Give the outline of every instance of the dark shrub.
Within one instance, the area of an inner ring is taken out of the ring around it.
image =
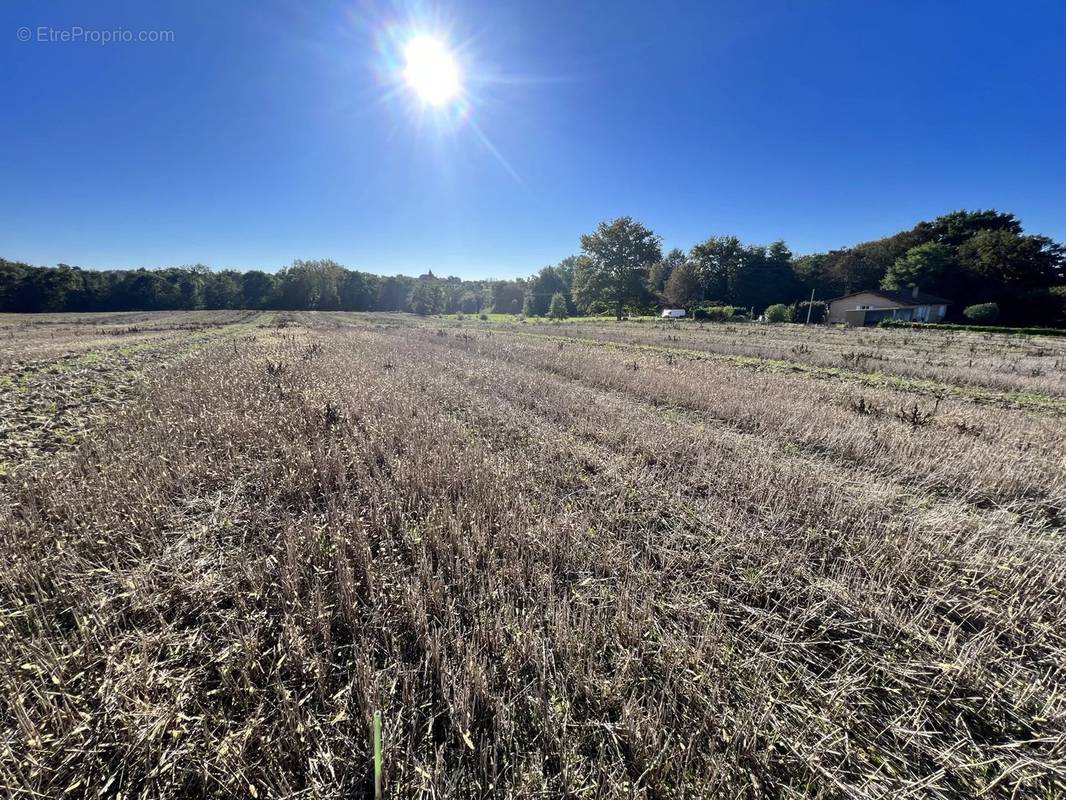
[[[810,323],[821,323],[825,321],[827,314],[827,304],[823,301],[803,301],[797,304],[794,317],[796,322],[807,322],[808,312],[808,306],[810,311]]]
[[[992,324],[998,321],[1000,314],[999,306],[993,302],[972,305],[965,308],[963,312],[964,316],[969,320],[978,324]]]

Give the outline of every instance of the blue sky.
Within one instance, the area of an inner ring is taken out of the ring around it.
[[[665,246],[687,247],[711,235],[734,234],[757,244],[782,238],[799,254],[884,236],[951,209],[993,207],[1018,214],[1028,230],[1066,241],[1066,6],[1059,2],[655,2],[553,0],[452,3],[284,2],[6,2],[0,6],[0,92],[6,112],[0,130],[0,256],[40,264],[69,263],[95,268],[181,265],[276,269],[298,258],[332,258],[348,266],[383,273],[435,271],[469,278],[524,276],[579,249],[579,236],[603,220],[628,213],[662,234]],[[454,47],[465,79],[466,111],[425,109],[397,79],[395,50],[414,32],[434,33]],[[38,41],[39,29],[68,30],[174,31],[172,43]],[[22,26],[30,28],[31,42],[17,40]]]

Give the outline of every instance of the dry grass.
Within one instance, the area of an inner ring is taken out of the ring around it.
[[[605,345],[622,328],[587,324],[568,341],[525,335],[528,326],[420,326],[402,318],[298,314],[282,329],[241,327],[163,362],[77,446],[15,471],[3,490],[0,614],[3,725],[0,783],[12,797],[351,797],[372,792],[369,722],[377,709],[385,720],[385,785],[389,797],[1058,797],[1066,794],[1066,559],[1063,555],[1066,418],[947,396],[940,400],[896,388],[764,370],[690,354],[720,352],[712,340],[638,347]],[[1036,391],[1032,383],[986,384],[987,391]]]
[[[963,387],[985,387],[1001,391],[1040,392],[1057,396],[1066,395],[1066,338],[1004,335],[958,331],[930,331],[788,325],[702,324],[670,322],[631,323],[622,325],[554,324],[540,322],[521,325],[523,329],[601,340],[689,349],[704,352],[780,360],[812,366],[935,380]]]

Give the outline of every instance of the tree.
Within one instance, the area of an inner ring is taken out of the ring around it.
[[[562,320],[567,318],[568,314],[566,300],[562,293],[556,292],[552,297],[548,313],[549,318],[555,320]]]
[[[274,301],[275,285],[275,276],[261,271],[253,270],[245,273],[241,278],[241,307],[248,309],[263,309],[272,307]]]
[[[652,292],[662,295],[671,275],[676,268],[687,261],[687,257],[684,251],[679,248],[672,248],[661,261],[651,267],[648,284]]]
[[[571,288],[565,272],[559,267],[547,266],[527,282],[525,288],[525,299],[522,312],[528,316],[543,316],[548,313],[551,300],[556,293],[562,293],[565,299],[570,294]]]
[[[891,260],[885,261],[879,248],[868,242],[858,246],[829,252],[826,257],[825,269],[839,290],[844,293],[877,286],[891,264]]]
[[[465,290],[464,282],[458,276],[449,276],[439,282],[442,293],[442,304],[441,313],[453,313],[459,311],[461,298]]]
[[[497,313],[508,313],[517,314],[522,311],[524,299],[524,286],[522,281],[497,281],[492,288],[492,297],[493,311]]]
[[[419,280],[412,291],[409,303],[411,310],[418,315],[425,316],[439,313],[442,306],[442,292],[438,283],[434,280]]]
[[[733,300],[734,288],[745,257],[744,247],[738,238],[733,236],[721,236],[710,238],[692,247],[689,254],[689,260],[694,266],[702,288],[703,299],[711,301],[726,302]]]
[[[135,270],[124,274],[118,289],[120,296],[120,302],[124,307],[145,310],[161,310],[175,307],[177,303],[177,290],[160,272],[145,270]]]
[[[912,230],[923,237],[923,241],[934,241],[953,249],[959,247],[981,232],[992,231],[1011,233],[1017,236],[1022,234],[1022,225],[1013,214],[998,212],[994,210],[985,210],[969,211],[961,210],[938,217],[931,222],[921,222]]]
[[[80,269],[74,268],[64,264],[60,264],[54,269],[48,270],[41,275],[39,289],[41,300],[40,311],[61,311],[76,303],[83,287],[82,273]]]
[[[804,300],[797,304],[794,316],[794,321],[806,323],[808,320],[813,324],[821,323],[826,319],[828,308],[826,302],[816,300],[812,302],[808,300]]]
[[[818,296],[827,297],[837,293],[838,289],[828,278],[825,271],[825,265],[827,257],[824,252],[796,257],[792,262],[793,273],[797,281],[803,288],[803,294],[809,294],[812,289]]]
[[[205,278],[203,294],[205,308],[212,309],[232,309],[241,307],[241,288],[240,274],[231,270],[227,270],[216,273],[208,273]]]
[[[580,237],[584,257],[575,275],[574,298],[579,305],[589,308],[596,306],[612,308],[617,319],[621,319],[627,305],[639,306],[648,304],[650,299],[647,287],[647,280],[651,266],[662,259],[661,239],[648,228],[628,217],[622,217],[612,221],[600,223],[595,232]]]
[[[383,277],[379,282],[375,310],[390,311],[401,311],[406,309],[409,292],[408,283],[410,279],[398,276]]]
[[[279,291],[284,307],[292,309],[311,309],[332,310],[340,308],[339,284],[346,271],[335,261],[327,260],[295,261],[291,267],[279,273]]]
[[[13,262],[0,258],[0,310],[7,311],[18,311],[16,300],[27,275],[34,269],[30,265],[19,262]]]
[[[743,248],[728,294],[728,301],[743,307],[764,308],[773,303],[785,301],[793,302],[801,291],[795,279],[792,267],[792,254],[784,242],[779,240],[767,247],[749,246]]]
[[[465,314],[475,314],[480,311],[481,299],[477,293],[468,291],[460,297],[459,304],[459,311]]]
[[[568,288],[568,292],[572,290],[574,280],[577,266],[580,257],[575,255],[570,255],[560,261],[556,267],[556,271],[559,277]]]
[[[692,263],[686,261],[672,268],[670,275],[665,287],[664,294],[665,299],[671,306],[681,308],[689,308],[700,300],[702,295],[702,288],[695,268]]]
[[[911,248],[904,256],[896,260],[881,281],[881,288],[888,290],[900,290],[921,287],[929,287],[937,282],[940,277],[949,267],[952,255],[949,247],[933,242],[927,243]]]
[[[982,281],[1015,289],[1030,289],[1050,286],[1066,279],[1064,271],[1064,249],[1046,237],[1021,235],[1011,230],[985,230],[976,234],[959,247],[958,258],[961,267]]]
[[[339,296],[340,308],[347,311],[366,311],[372,309],[377,296],[378,282],[377,276],[357,271],[345,271],[339,283]]]

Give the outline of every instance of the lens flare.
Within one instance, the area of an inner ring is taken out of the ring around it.
[[[459,68],[453,55],[442,42],[428,35],[418,35],[411,39],[404,49],[405,64],[403,74],[407,84],[423,102],[435,106],[441,106],[458,97],[461,92],[461,78]]]

